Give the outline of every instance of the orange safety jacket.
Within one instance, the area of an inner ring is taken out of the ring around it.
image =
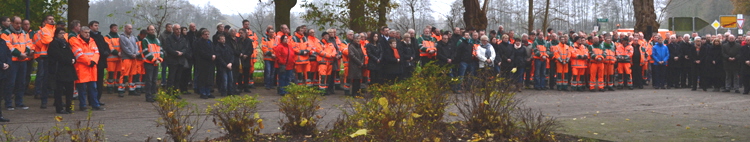
[[[20,58],[22,54],[26,54],[28,55],[31,51],[33,45],[32,44],[27,33],[23,32],[13,33],[12,34],[10,30],[6,29],[1,33],[0,38],[1,38],[5,40],[8,47],[11,52],[12,57],[12,61],[16,61],[20,62],[27,61],[31,60],[32,57],[28,56],[27,58],[22,59]]]
[[[423,40],[422,43],[422,47],[420,48],[420,52],[419,56],[424,57],[429,57],[427,58],[433,59],[436,57],[437,53],[436,49],[435,42],[430,40]],[[429,52],[431,51],[435,51],[435,52],[431,54]]]
[[[33,38],[34,42],[35,58],[43,57],[47,57],[48,53],[48,50],[50,42],[53,41],[53,40],[55,33],[54,34],[55,29],[55,25],[45,24],[45,26],[40,28],[40,29],[36,34],[35,33]]]
[[[71,37],[70,41],[71,49],[74,54],[76,59],[75,68],[78,75],[78,80],[75,81],[75,83],[82,83],[93,82],[98,81],[97,76],[97,67],[92,65],[92,61],[97,65],[100,57],[98,48],[96,43],[93,38],[89,38],[88,43],[79,36],[74,36],[76,37]]]
[[[121,59],[118,53],[122,51],[120,45],[120,39],[118,34],[116,33],[111,33],[105,36],[105,40],[108,44],[111,51],[111,54],[107,57],[107,61],[112,62],[116,61],[120,61]]]
[[[554,59],[555,59],[559,62],[563,62],[568,63],[570,62],[571,48],[569,45],[562,43],[557,44],[559,45],[552,46],[552,50],[554,54]]]
[[[308,48],[310,51],[310,56],[308,57],[315,58],[315,60],[310,61],[312,62],[316,62],[320,61],[320,58],[318,56],[319,52],[321,52],[322,48],[322,44],[320,40],[319,40],[314,36],[307,36],[308,42]],[[316,68],[318,67],[313,67]]]
[[[154,64],[154,66],[158,66],[159,65],[155,63],[158,61],[159,62],[163,62],[163,58],[161,56],[162,52],[159,41],[156,37],[152,35],[148,35],[147,37],[143,39],[141,45],[143,50],[142,54],[145,62],[147,63]]]
[[[571,59],[572,57],[571,67],[576,68],[587,68],[587,60],[590,55],[588,49],[583,45],[576,43],[573,45],[575,46],[571,51]]]
[[[275,38],[271,38],[265,37],[263,41],[261,51],[262,49],[264,60],[267,61],[274,61],[273,57],[268,54],[269,53],[273,54],[273,48],[277,46],[278,44],[276,39]]]
[[[616,58],[624,58],[627,60],[631,60],[634,53],[633,48],[631,45],[625,46],[619,43],[617,43],[616,50],[616,56],[619,56]],[[639,59],[643,62],[643,58]],[[629,63],[631,62],[626,62],[622,61],[625,63]]]
[[[606,55],[604,50],[601,46],[603,45],[599,45],[599,47],[592,45],[592,47],[590,53],[591,54],[590,57],[591,57],[590,60],[591,63],[603,63]],[[599,61],[597,61],[597,59],[602,59]]]
[[[308,64],[309,62],[309,54],[310,56],[309,44],[308,40],[305,36],[295,32],[295,36],[293,37],[292,38],[294,43],[291,45],[294,51],[295,55],[295,63],[298,64]]]
[[[336,55],[340,54],[335,48],[333,44],[336,44],[334,43],[328,42],[324,40],[323,41],[324,43],[323,48],[318,55],[319,55],[319,63],[322,65],[332,65],[334,60],[335,60]]]
[[[366,45],[369,44],[369,41],[365,40],[361,40],[363,41],[360,41],[361,51],[363,52],[364,56],[364,61],[363,61],[365,65],[369,63],[369,57],[367,56],[368,54],[367,55]]]
[[[605,48],[603,49],[604,51],[605,56],[604,61],[604,63],[610,64],[614,64],[616,62],[615,53],[616,47],[614,47],[609,49]],[[616,45],[611,45],[614,46]]]

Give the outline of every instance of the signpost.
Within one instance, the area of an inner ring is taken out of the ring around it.
[[[719,20],[715,20],[711,25],[715,30],[715,34],[718,34],[718,28],[722,25],[717,21]]]
[[[744,18],[742,14],[737,14],[737,22],[738,32],[740,35],[744,34],[744,32],[742,28],[742,26],[744,22]]]

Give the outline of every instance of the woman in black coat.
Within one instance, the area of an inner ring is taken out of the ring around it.
[[[705,81],[706,87],[713,86],[714,92],[718,92],[724,86],[724,82],[723,78],[725,77],[725,73],[723,69],[723,62],[721,54],[722,53],[721,44],[721,40],[717,39],[713,39],[715,40],[709,42],[709,43],[704,45],[707,49],[706,55],[702,58],[701,62],[703,63],[701,73],[701,81],[702,85]]]
[[[399,50],[401,55],[403,55],[405,60],[402,64],[404,68],[402,75],[398,77],[403,79],[411,77],[413,72],[415,68],[416,63],[414,63],[414,60],[416,56],[416,53],[418,53],[418,49],[417,45],[411,35],[407,33],[402,36],[402,40],[400,41],[398,45],[398,49],[403,49],[403,51]]]
[[[381,63],[380,63],[383,57],[383,50],[379,44],[378,40],[379,40],[380,36],[376,32],[372,32],[368,37],[369,43],[365,46],[367,51],[368,61],[367,68],[370,72],[370,77],[371,83],[376,84],[382,84],[383,82],[382,78]]]
[[[520,42],[516,42],[512,47],[510,52],[512,52],[510,57],[509,59],[511,60],[509,68],[511,68],[512,75],[512,79],[514,79],[516,84],[517,91],[519,91],[520,92],[523,87],[524,79],[524,75],[525,71],[524,68],[526,65],[527,52],[526,48],[530,48],[525,46]],[[512,71],[515,67],[515,72],[512,72]]]
[[[393,83],[398,81],[398,78],[402,75],[403,71],[403,64],[405,56],[402,52],[406,51],[398,47],[398,40],[393,38],[388,40],[389,46],[383,49],[383,59],[381,63],[383,66],[382,70],[384,71],[385,81],[389,83]]]
[[[349,54],[349,64],[347,69],[348,73],[347,78],[352,84],[351,88],[351,93],[353,96],[357,96],[361,93],[359,92],[361,85],[362,79],[362,72],[366,65],[364,64],[365,56],[364,52],[362,51],[362,47],[359,42],[362,40],[362,36],[359,34],[355,34],[354,38],[354,42],[350,43],[348,48]]]
[[[58,114],[69,114],[72,110],[72,101],[74,89],[74,81],[78,79],[74,65],[75,61],[75,57],[68,42],[65,40],[64,35],[67,33],[62,29],[56,29],[53,41],[49,44],[48,55],[50,59],[48,63],[51,68],[48,72],[48,76],[52,76],[54,81],[49,81],[55,83],[49,84],[55,88],[54,95],[54,103],[55,109]],[[63,102],[62,96],[65,96],[65,101]]]
[[[199,89],[200,97],[204,99],[211,98],[215,97],[209,93],[212,85],[213,85],[215,72],[215,61],[217,57],[213,49],[213,45],[209,39],[209,34],[208,30],[204,30],[200,32],[201,34],[201,39],[196,40],[194,51],[195,65],[195,70],[196,82]]]

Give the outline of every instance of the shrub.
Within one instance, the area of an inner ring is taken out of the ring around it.
[[[208,113],[213,116],[213,123],[218,126],[222,127],[225,132],[227,133],[226,138],[233,141],[253,141],[254,135],[258,134],[263,127],[262,120],[257,112],[257,106],[260,102],[256,97],[245,95],[241,96],[230,96],[218,99],[216,99],[217,103],[207,108]]]
[[[285,87],[285,89],[290,93],[281,98],[277,104],[284,116],[279,122],[280,125],[285,134],[294,135],[313,135],[317,130],[318,119],[323,118],[316,114],[320,108],[320,103],[324,97],[320,95],[323,91],[309,87],[293,84]]]
[[[157,127],[163,126],[167,129],[166,132],[174,142],[190,141],[194,141],[195,137],[194,133],[202,126],[205,121],[205,117],[197,114],[199,114],[199,112],[196,105],[192,104],[180,99],[176,99],[176,96],[181,93],[177,90],[168,90],[160,90],[157,94],[155,98],[156,103],[153,103],[160,118],[157,121]],[[204,117],[202,120],[201,117]]]
[[[94,122],[91,120],[92,114],[90,110],[85,120],[76,120],[71,126],[67,123],[62,123],[63,117],[59,116],[55,116],[55,120],[58,122],[49,130],[44,131],[42,130],[38,130],[34,132],[29,132],[30,137],[30,141],[61,141],[84,142],[98,142],[105,141],[104,132],[104,126],[102,122]],[[7,137],[8,133],[3,125],[4,133]],[[8,141],[17,141],[15,140],[5,139]]]
[[[511,90],[512,82],[488,71],[481,71],[475,76],[470,76],[461,84],[465,89],[466,94],[456,95],[454,101],[458,111],[458,115],[462,120],[465,127],[473,134],[472,140],[497,140],[502,141],[509,140],[532,141],[555,141],[546,134],[551,134],[558,126],[554,118],[548,118],[536,110],[519,108],[522,100],[513,97],[516,95]]]
[[[439,140],[442,134],[445,130],[441,122],[447,106],[447,102],[448,96],[446,92],[450,89],[443,86],[450,86],[451,79],[445,76],[450,68],[438,66],[433,64],[429,64],[414,73],[413,77],[404,80],[391,85],[372,85],[368,89],[369,94],[365,94],[369,99],[360,99],[356,98],[349,101],[351,109],[343,110],[343,114],[335,121],[331,134],[333,138],[343,141],[414,141]]]

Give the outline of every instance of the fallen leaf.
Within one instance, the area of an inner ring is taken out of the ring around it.
[[[688,126],[685,128],[688,130],[691,128]]]
[[[368,130],[366,129],[360,129],[358,130],[354,133],[349,136],[352,138],[362,135],[366,135]]]
[[[630,121],[630,119],[626,119],[626,121]]]
[[[449,115],[452,116],[457,116],[457,114],[452,112],[449,112]]]
[[[605,123],[601,123],[601,125],[605,125]]]
[[[681,124],[677,124],[676,126],[681,126]]]

